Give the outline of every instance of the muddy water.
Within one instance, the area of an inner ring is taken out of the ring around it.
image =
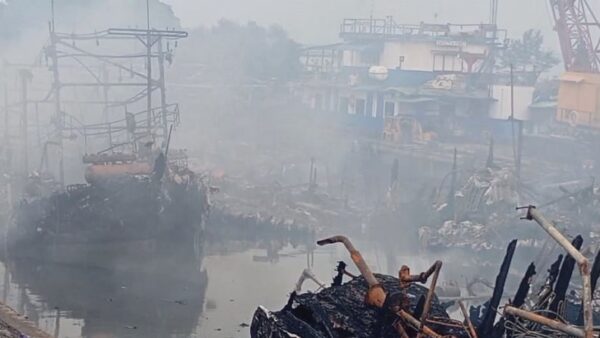
[[[259,304],[272,309],[281,309],[302,271],[308,265],[323,282],[329,283],[338,260],[350,261],[348,255],[339,247],[318,248],[309,256],[303,246],[284,245],[276,254],[269,250],[233,242],[230,247],[242,246],[240,250],[226,252],[220,248],[206,248],[207,253],[202,258],[186,259],[179,257],[152,257],[148,265],[124,270],[73,264],[65,265],[33,259],[7,259],[0,268],[2,299],[17,311],[25,314],[47,332],[64,337],[248,337],[252,313]],[[386,263],[382,253],[370,248],[366,257],[376,270],[384,272]],[[424,267],[429,261],[424,260],[411,264],[416,268]],[[316,285],[308,280],[305,285],[306,290],[314,290]]]
[[[302,244],[244,242],[237,239],[233,241],[222,240],[217,243],[207,243],[201,257],[189,257],[173,251],[146,257],[146,261],[135,260],[130,264],[121,263],[115,268],[94,266],[83,264],[58,264],[37,259],[6,259],[0,268],[2,299],[17,311],[25,314],[41,328],[60,337],[204,337],[249,337],[249,326],[254,311],[259,304],[276,311],[284,305],[302,270],[308,266],[324,283],[329,283],[339,260],[350,262],[348,254],[339,246],[320,247],[309,253]],[[426,255],[412,256],[386,253],[375,244],[357,241],[356,245],[360,247],[374,271],[396,274],[397,265],[409,264],[414,271],[424,271],[437,258]],[[463,273],[456,273],[462,265],[468,265],[473,256],[465,255],[443,271],[441,281],[464,278]],[[305,290],[316,290],[316,284],[306,280]],[[350,270],[356,274],[356,269],[351,266]]]

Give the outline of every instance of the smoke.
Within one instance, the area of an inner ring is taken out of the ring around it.
[[[9,0],[0,5],[0,37],[3,47],[0,51],[0,57],[10,62],[16,59],[22,62],[33,62],[42,45],[48,40],[50,26],[52,21],[51,1],[27,0]],[[112,0],[88,0],[84,1],[62,0],[54,0],[54,17],[55,31],[63,33],[79,33],[98,32],[112,27],[131,28],[145,28],[147,24],[145,0],[130,0],[126,1]],[[151,11],[150,20],[151,26],[158,29],[173,28],[180,28],[180,22],[173,12],[170,6],[158,0],[151,0],[150,5]]]
[[[360,18],[393,16],[399,23],[417,24],[421,22],[438,23],[489,23],[489,7],[490,1],[462,0],[449,1],[445,0],[401,0],[397,1],[379,0],[333,0],[325,1],[313,0],[295,1],[257,0],[252,1],[238,0],[222,0],[217,7],[209,0],[164,0],[172,5],[175,12],[181,19],[183,26],[192,27],[203,25],[212,25],[222,18],[230,19],[238,22],[255,21],[262,25],[279,24],[289,31],[293,38],[304,43],[312,44],[332,42],[336,40],[342,18]],[[549,37],[547,44],[558,51],[558,43],[553,30],[552,15],[546,0],[533,1],[505,0],[499,1],[498,20],[499,26],[508,30],[509,37],[518,37],[531,28],[541,29],[545,36]]]

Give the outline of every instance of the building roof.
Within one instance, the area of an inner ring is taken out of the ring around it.
[[[429,24],[425,23],[415,24],[404,24],[395,22],[391,16],[384,19],[372,18],[348,18],[344,19],[340,27],[340,36],[347,41],[371,39],[411,39],[435,41],[466,42],[480,44],[496,45],[502,42],[506,37],[506,30],[499,30],[496,25],[488,24]]]
[[[557,108],[557,101],[538,101],[529,105],[529,108],[534,109],[553,109]]]

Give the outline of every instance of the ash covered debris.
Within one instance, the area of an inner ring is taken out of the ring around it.
[[[523,200],[534,201],[539,207],[553,216],[553,221],[571,233],[589,233],[592,238],[598,237],[599,228],[597,207],[600,203],[600,193],[593,180],[574,180],[572,175],[550,166],[542,172],[537,171],[535,166],[524,166],[523,170],[532,170],[529,180],[518,177],[511,166],[498,160],[494,162],[493,145],[490,146],[487,162],[484,167],[473,171],[459,167],[455,156],[451,170],[442,181],[433,199],[433,207],[429,209],[432,215],[419,229],[419,236],[422,247],[437,250],[452,248],[466,248],[478,251],[501,250],[511,238],[519,238],[522,246],[542,248],[544,241],[538,238],[527,228],[517,226],[512,214],[515,207]]]
[[[600,317],[596,288],[598,278],[600,274],[600,252],[591,258],[592,250],[587,250],[585,256],[581,251],[583,240],[581,236],[576,236],[571,240],[566,237],[534,207],[530,206],[525,218],[536,221],[566,253],[558,255],[557,259],[549,265],[545,278],[535,280],[538,270],[547,269],[543,263],[530,263],[515,290],[508,288],[513,257],[517,247],[517,240],[511,241],[493,286],[493,292],[489,300],[482,304],[471,306],[468,311],[459,297],[448,303],[441,303],[434,291],[441,291],[436,285],[442,262],[436,262],[428,271],[415,275],[410,275],[410,270],[404,265],[400,270],[398,278],[385,275],[373,274],[361,255],[347,238],[338,236],[317,242],[319,244],[344,243],[362,276],[355,277],[345,271],[345,264],[338,265],[338,274],[329,288],[320,287],[316,293],[297,294],[298,286],[292,293],[287,304],[282,310],[272,312],[261,306],[255,311],[251,328],[252,337],[416,337],[423,336],[440,337],[444,336],[465,337],[567,337],[571,336],[592,338],[596,333],[592,323]],[[457,300],[464,316],[461,320],[452,319],[446,310]],[[431,276],[429,289],[414,282],[426,283]],[[352,278],[348,283],[341,283],[344,275]],[[308,274],[313,280],[318,281],[315,275]],[[579,271],[579,277],[574,273],[577,267]]]
[[[373,274],[360,253],[347,238],[340,235],[316,242],[320,245],[343,243],[348,250],[361,275],[344,284],[340,283],[345,271],[345,264],[338,265],[338,273],[332,286],[317,293],[296,294],[297,287],[290,297],[286,306],[281,311],[271,312],[261,306],[255,311],[251,327],[251,336],[255,338],[268,337],[410,337],[422,335],[436,337],[448,336],[461,337],[472,337],[467,326],[461,322],[451,319],[446,310],[445,304],[440,303],[434,292],[442,263],[438,261],[429,270],[412,276],[408,267],[402,266],[398,278],[379,274]],[[413,282],[426,283],[431,276],[431,285],[429,289]]]
[[[368,288],[366,280],[362,277],[358,277],[342,285],[329,287],[317,294],[308,293],[292,296],[291,305],[279,311],[272,312],[260,306],[255,313],[251,328],[251,337],[289,337],[294,334],[300,337],[330,337],[332,332],[338,337],[399,337],[392,327],[397,318],[393,316],[386,314],[384,310],[367,305],[364,301]],[[420,298],[427,294],[427,288],[413,283],[408,290],[401,289],[399,278],[377,274],[375,276],[381,283],[384,289],[393,294],[406,293],[410,302],[409,311],[414,313]],[[440,301],[435,297],[432,304],[431,316],[445,319],[450,319]]]

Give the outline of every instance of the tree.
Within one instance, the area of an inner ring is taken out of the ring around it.
[[[276,81],[285,82],[295,78],[300,72],[299,57],[300,53],[298,44],[288,37],[287,33],[279,26],[262,27],[253,22],[242,25],[226,20],[221,20],[214,27],[197,29],[191,32],[189,38],[178,52],[178,63],[193,63],[202,65],[201,80],[207,82],[226,82],[230,84],[236,84],[260,81]]]
[[[502,69],[508,69],[512,63],[515,71],[531,71],[540,73],[550,69],[559,63],[559,59],[553,51],[544,49],[543,44],[544,40],[541,31],[530,29],[524,33],[521,39],[510,41],[505,49],[501,54],[498,60],[498,66]]]

